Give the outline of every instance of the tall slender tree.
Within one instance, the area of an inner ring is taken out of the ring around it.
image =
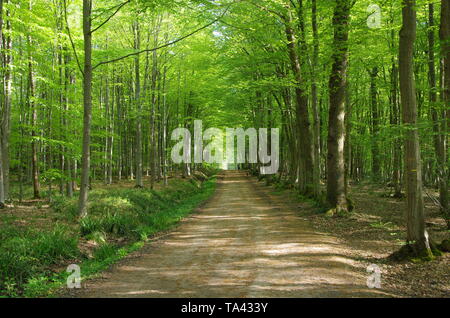
[[[0,150],[2,153],[2,177],[3,181],[2,186],[4,200],[8,200],[10,195],[9,193],[10,179],[10,143],[12,91],[12,45],[11,24],[10,9],[3,6],[9,4],[9,0],[2,0],[0,4],[0,28],[1,40],[0,45],[2,53],[0,62],[2,67],[2,109],[0,121]]]
[[[90,145],[92,113],[92,35],[91,24],[92,2],[91,0],[83,0],[83,26],[84,48],[84,60],[83,83],[83,105],[84,109],[83,130],[82,155],[82,160],[81,183],[79,199],[79,214],[81,218],[87,216],[87,205],[89,185],[90,159]]]
[[[415,0],[403,0],[402,16],[403,22],[400,32],[399,51],[399,66],[400,86],[402,113],[402,121],[405,127],[404,147],[405,155],[405,173],[407,200],[407,211],[406,215],[407,231],[407,241],[408,245],[416,255],[427,256],[432,255],[429,238],[428,234],[425,227],[421,160],[418,130],[417,123],[417,106],[415,80],[413,70],[413,61],[414,45],[416,38],[416,4]]]
[[[442,84],[443,88],[442,97],[442,102],[448,107],[442,112],[441,139],[439,144],[435,145],[440,149],[436,151],[438,157],[439,173],[440,200],[441,210],[446,220],[448,228],[450,228],[450,212],[448,194],[448,186],[450,175],[450,171],[447,160],[448,148],[450,144],[449,138],[450,126],[450,104],[450,0],[442,0],[441,3],[440,31],[441,53],[443,65],[443,77]],[[436,123],[435,126],[437,128]]]
[[[371,103],[372,123],[371,127],[373,140],[371,144],[372,154],[372,172],[374,180],[379,180],[381,176],[381,166],[378,140],[379,132],[379,126],[380,118],[379,120],[378,99],[378,89],[377,85],[378,71],[379,73],[378,67],[374,66],[370,72],[370,97]]]
[[[136,187],[141,188],[143,187],[143,170],[142,147],[142,107],[140,97],[141,86],[140,81],[140,56],[136,54],[135,61],[135,99],[137,115],[136,140]],[[133,31],[134,29],[134,46],[135,50],[140,51],[140,29],[138,17],[134,24]]]
[[[313,133],[314,141],[313,145],[314,149],[314,165],[315,169],[314,171],[315,175],[314,179],[317,186],[318,189],[321,173],[320,157],[321,153],[321,146],[320,139],[321,141],[320,130],[320,118],[318,100],[318,79],[317,74],[319,55],[319,38],[317,20],[317,0],[312,0],[311,5],[311,18],[313,37],[313,49],[311,71],[311,77],[312,81],[311,86],[311,105],[313,113]]]
[[[0,209],[4,208],[5,206],[5,188],[3,172],[3,160],[4,162],[3,155],[2,138],[0,138]],[[0,0],[0,46],[3,50],[3,0]],[[3,101],[1,101],[0,105],[2,106],[0,109],[1,110],[0,115],[0,132],[3,137],[3,134],[3,108]],[[3,58],[1,62],[3,67]],[[3,88],[2,86],[2,90],[3,92]]]
[[[327,201],[330,207],[334,209],[338,214],[348,212],[348,208],[345,180],[345,160],[344,156],[345,134],[345,112],[347,75],[348,53],[348,36],[349,30],[350,10],[352,5],[350,0],[336,0],[333,18],[334,34],[332,63],[332,69],[329,81],[329,98],[330,102],[329,113],[329,118],[327,168]]]
[[[34,198],[36,199],[40,198],[39,168],[38,155],[38,147],[36,127],[38,118],[37,117],[36,92],[35,94],[36,87],[34,69],[34,63],[32,53],[32,40],[30,35],[27,36],[28,50],[28,105],[30,109],[31,113],[31,148],[32,170],[33,188]],[[32,3],[30,0],[29,5],[29,9],[32,10]]]
[[[302,65],[298,52],[298,45],[293,26],[292,15],[290,5],[286,4],[287,9],[286,12],[282,17],[285,25],[285,32],[287,40],[287,47],[292,71],[294,75],[295,82],[295,95],[297,122],[298,161],[298,165],[297,172],[300,192],[314,194],[313,188],[318,186],[317,181],[315,185],[314,178],[313,143],[311,131],[308,107],[308,99],[307,94],[304,88],[305,83],[303,77],[301,65]]]

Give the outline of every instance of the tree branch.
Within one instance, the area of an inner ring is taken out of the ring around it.
[[[92,34],[102,27],[104,25],[119,12],[122,7],[131,2],[131,0],[128,0],[118,6],[115,12],[108,17],[107,19],[94,29],[89,32]]]
[[[66,0],[63,1],[64,7],[64,15],[66,24],[66,28],[71,44],[77,63],[79,69],[82,75],[84,76],[84,73],[80,63],[79,60],[74,43],[72,39],[67,17],[67,7]]]
[[[104,61],[97,64],[93,67],[93,70],[102,65],[103,65],[116,62],[127,58],[133,56],[141,54],[147,52],[151,52],[170,46],[187,38],[195,34],[219,21],[228,11],[231,4],[230,4],[222,14],[217,18],[205,25],[197,29],[192,32],[177,39],[169,42],[157,47],[149,49],[146,49],[128,54],[108,61]]]
[[[265,7],[256,3],[252,1],[250,1],[250,5],[251,4],[264,11],[268,12],[277,16],[281,18],[281,19],[285,19],[285,18],[284,14],[280,13],[270,9],[266,6]]]

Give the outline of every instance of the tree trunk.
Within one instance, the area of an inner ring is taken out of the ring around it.
[[[87,207],[89,185],[90,165],[90,134],[91,130],[92,108],[92,43],[91,22],[92,0],[83,0],[83,25],[84,47],[84,63],[83,86],[83,104],[84,108],[83,127],[82,161],[81,174],[81,183],[79,201],[79,214],[80,218],[86,217],[88,212]]]
[[[4,208],[5,206],[5,201],[4,188],[3,169],[3,153],[4,152],[0,151],[0,209]]]
[[[295,84],[296,104],[298,141],[299,145],[299,176],[301,177],[299,181],[299,190],[303,193],[317,194],[318,182],[314,182],[314,172],[312,138],[310,129],[310,125],[308,109],[308,99],[305,91],[303,88],[304,83],[301,72],[301,65],[297,50],[296,39],[292,25],[292,19],[290,11],[289,9],[284,19],[285,25],[285,31],[288,43],[287,46],[293,74],[296,82]]]
[[[166,186],[168,185],[167,172],[167,165],[168,165],[166,153],[167,141],[167,130],[168,112],[166,108],[167,107],[166,98],[166,80],[167,66],[164,66],[163,77],[163,109],[162,120],[163,118],[162,129],[162,150],[161,154],[162,154],[163,176],[164,185]]]
[[[0,141],[0,151],[2,152],[3,186],[3,190],[4,200],[9,200],[9,187],[10,147],[10,131],[11,109],[12,75],[11,77],[12,57],[11,52],[12,48],[11,25],[9,11],[5,9],[7,37],[3,31],[3,3],[7,4],[10,0],[6,0],[1,3],[1,36],[1,47],[3,52],[2,56],[3,76],[3,109],[2,116],[0,119],[0,130],[1,134]]]
[[[114,88],[113,91],[111,95],[111,104],[108,115],[108,138],[107,136],[108,142],[107,159],[108,163],[107,176],[107,184],[111,185],[112,183],[113,165],[113,159],[114,137],[114,107],[115,97]],[[109,91],[109,86],[107,87],[108,91]]]
[[[402,122],[407,128],[404,139],[405,155],[405,174],[407,198],[407,242],[412,248],[415,254],[425,256],[432,255],[428,237],[425,227],[422,184],[421,161],[418,130],[417,127],[417,107],[415,81],[413,71],[413,60],[414,44],[416,37],[416,23],[415,0],[403,0],[403,6],[402,10],[403,24],[400,32],[399,53],[399,64],[400,86],[402,113]]]
[[[315,177],[314,175],[315,182],[319,183],[321,174],[320,157],[321,153],[320,144],[320,116],[318,108],[318,100],[317,79],[316,70],[318,65],[319,51],[319,42],[317,22],[317,5],[316,0],[312,0],[312,19],[313,41],[313,52],[311,72],[312,78],[311,92],[312,96],[313,125],[313,134],[314,140],[313,144],[314,150],[314,155]]]
[[[379,181],[381,176],[380,171],[381,166],[380,163],[380,153],[378,145],[379,123],[379,115],[377,99],[377,94],[378,94],[376,81],[378,76],[378,67],[374,67],[370,72],[370,95],[371,101],[372,125],[372,141],[371,145],[372,153],[372,171],[373,179]]]
[[[135,58],[135,100],[137,113],[136,142],[136,181],[136,188],[143,188],[143,175],[142,152],[142,106],[140,100],[140,61],[139,54]],[[136,51],[140,51],[140,35],[139,22],[137,19],[134,24],[134,34],[135,38],[134,47]]]
[[[347,199],[345,189],[345,163],[344,156],[345,134],[345,94],[347,78],[348,50],[349,15],[351,6],[349,0],[337,0],[333,18],[334,34],[334,43],[333,41],[334,52],[332,56],[333,63],[329,83],[330,106],[329,111],[329,120],[327,170],[327,201],[330,207],[336,210],[336,214],[345,213],[348,211]]]
[[[70,151],[70,157],[67,161],[66,170],[67,168],[66,174],[67,178],[66,188],[66,192],[67,196],[72,197],[75,189],[76,167],[76,160],[73,156],[71,149]],[[65,107],[64,111],[68,114],[69,108],[69,85],[75,82],[74,76],[71,74],[71,70],[69,68],[70,55],[66,53],[65,62],[65,94],[66,98],[65,103]],[[66,134],[69,134],[69,130],[66,130]]]
[[[3,171],[3,138],[0,138],[0,209],[4,208],[5,206],[5,189]],[[0,45],[3,50],[3,0],[0,0]],[[1,112],[0,115],[0,122],[3,123],[3,112]],[[3,137],[3,125],[4,124],[0,125],[0,132]],[[3,66],[3,58],[0,62]],[[3,95],[4,93],[4,87],[2,87]],[[1,105],[4,103],[2,102],[0,104]],[[2,110],[1,107],[0,110]]]
[[[345,194],[347,197],[349,182],[349,178],[351,166],[351,143],[350,134],[352,127],[351,123],[351,119],[352,107],[350,99],[351,99],[350,92],[350,84],[347,79],[345,90],[345,119],[344,123],[345,127],[345,136],[344,153],[345,169],[344,180],[345,190]]]
[[[62,44],[58,44],[58,64],[59,72],[58,70],[59,76],[59,99],[60,115],[60,119],[59,136],[60,140],[65,140],[65,128],[67,124],[65,116],[66,115],[65,106],[65,97],[62,89],[64,80],[63,73],[63,49],[61,45]],[[60,152],[59,157],[61,175],[65,172],[67,163],[66,162],[66,158],[65,154],[66,150],[64,146],[60,144],[59,149]],[[64,195],[64,178],[60,178],[59,183],[59,191],[61,195]],[[62,28],[59,29],[62,30]]]
[[[439,186],[441,210],[447,223],[448,228],[450,228],[450,212],[448,198],[449,169],[446,156],[448,152],[450,123],[450,109],[447,105],[450,105],[450,0],[442,0],[441,5],[441,20],[440,31],[441,53],[443,61],[443,70],[444,74],[442,84],[443,82],[443,92],[442,96],[443,104],[448,107],[442,113],[443,123],[441,126],[441,139],[439,145],[439,151],[436,151],[438,159],[438,163],[440,171],[440,175]]]
[[[150,186],[153,190],[157,172],[156,165],[156,157],[157,153],[156,142],[156,108],[157,96],[156,92],[158,76],[158,57],[155,49],[152,56],[152,68],[151,91],[151,112],[150,125],[151,129],[150,144],[150,157],[151,179]],[[156,19],[158,20],[154,36],[154,44],[156,47],[158,43],[160,22],[159,18]]]
[[[105,130],[106,134],[105,141],[105,150],[104,157],[105,161],[104,168],[104,182],[107,186],[111,184],[109,175],[110,167],[112,164],[109,157],[111,145],[110,140],[110,136],[112,133],[110,129],[110,115],[111,111],[110,106],[110,88],[108,74],[105,74],[105,96],[104,100],[105,104]]]
[[[402,147],[401,142],[401,138],[395,135],[393,142],[393,165],[392,176],[394,191],[394,197],[399,198],[402,196],[401,189],[401,149]],[[397,64],[393,61],[391,73],[391,90],[392,118],[391,125],[399,125],[400,123],[399,119],[400,115],[399,113],[398,92],[398,69]]]
[[[37,108],[35,100],[35,81],[33,67],[33,60],[31,52],[32,47],[32,43],[31,36],[28,35],[28,48],[29,52],[28,63],[28,99],[29,107],[31,111],[31,143],[32,173],[33,187],[34,199],[40,199],[39,168],[37,149],[36,131],[37,113]],[[31,1],[29,4],[29,8],[31,11]]]

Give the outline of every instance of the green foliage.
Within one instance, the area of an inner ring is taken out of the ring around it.
[[[298,157],[304,156],[299,149],[295,89],[302,87],[312,116],[312,85],[317,85],[320,156],[319,163],[324,178],[327,153],[330,59],[335,49],[331,44],[333,35],[332,20],[334,1],[317,1],[318,33],[318,60],[313,58],[315,40],[312,32],[311,1],[303,1],[303,18],[298,3],[276,0],[240,1],[176,0],[102,1],[94,1],[92,20],[95,33],[92,53],[94,65],[135,52],[135,26],[139,23],[141,49],[155,47],[171,42],[217,18],[227,6],[227,14],[214,24],[191,37],[149,53],[122,59],[95,69],[92,83],[91,180],[95,182],[112,164],[115,170],[130,174],[134,167],[137,117],[153,119],[141,121],[143,135],[153,130],[159,138],[177,127],[192,127],[193,119],[202,119],[204,127],[279,127],[282,136],[280,161],[291,179],[295,177]],[[10,150],[11,181],[20,180],[11,186],[10,197],[23,199],[33,197],[29,168],[31,142],[36,143],[39,179],[51,189],[54,184],[71,181],[72,175],[80,176],[81,136],[83,121],[83,76],[78,69],[83,53],[82,13],[80,0],[67,1],[67,24],[61,1],[34,0],[4,2],[2,32],[12,38],[13,49],[1,53],[11,53],[13,63],[2,68],[3,80],[10,65],[12,72],[12,102]],[[374,174],[375,159],[382,154],[380,170],[375,177],[383,182],[392,178],[394,170],[403,170],[402,163],[396,166],[395,155],[401,156],[403,135],[412,129],[419,129],[425,184],[434,186],[443,175],[437,164],[433,130],[438,124],[444,128],[446,107],[441,89],[430,87],[427,66],[429,49],[426,42],[429,34],[427,0],[417,0],[417,19],[418,31],[414,54],[414,68],[419,109],[417,126],[401,125],[398,83],[393,81],[398,52],[398,34],[401,24],[401,2],[362,0],[355,2],[351,12],[349,52],[347,119],[349,135],[348,179],[359,181]],[[158,192],[146,189],[95,190],[90,192],[89,216],[79,222],[79,234],[100,243],[105,251],[97,253],[108,256],[108,236],[130,240],[143,239],[170,226],[182,217],[187,208],[208,191],[208,180],[201,189],[199,180],[193,178],[186,181],[174,180],[169,187]],[[20,233],[11,228],[0,229],[0,246],[9,254],[16,244],[20,257],[8,266],[21,277],[29,277],[36,269],[23,265],[33,262],[38,249],[46,260],[65,259],[61,246],[49,246],[60,234],[49,234],[44,238],[35,233]],[[78,218],[78,200],[57,195],[49,191],[41,191],[41,198],[51,198],[51,206],[62,221],[73,222]],[[367,28],[367,5],[379,3],[383,11],[382,27],[375,29]],[[303,83],[295,81],[289,57],[288,44],[298,45]],[[165,149],[151,149],[156,142],[145,137],[142,143],[145,158],[158,157],[161,150],[167,155],[171,145],[170,140]],[[272,176],[258,176],[268,184],[275,184],[276,189],[295,188],[295,183]],[[285,17],[289,10],[297,43],[287,43]],[[3,278],[3,288],[10,293],[27,279]],[[325,197],[313,198],[305,192],[299,199],[320,207],[325,205]],[[435,38],[435,67],[439,78],[439,41]],[[141,100],[136,100],[136,74],[141,81]],[[372,105],[369,91],[375,85],[376,105]],[[33,280],[31,289],[37,291],[44,280]],[[436,5],[434,30],[437,36],[439,19]],[[379,68],[379,74],[373,80],[368,71]],[[429,94],[436,91],[439,102],[431,102]],[[31,97],[29,84],[34,82],[36,93]],[[439,138],[443,141],[446,133],[442,127]],[[107,155],[108,145],[113,149],[111,158]],[[216,166],[204,166],[213,174]],[[32,120],[32,108],[37,114],[36,121]],[[40,208],[46,203],[39,201],[35,207]],[[170,164],[174,171],[181,166]],[[6,255],[0,258],[6,265]],[[433,119],[432,110],[439,115]]]
[[[51,201],[51,206],[53,210],[61,215],[61,217],[65,218],[74,219],[77,217],[78,213],[77,202],[77,198],[69,198],[65,196],[59,195],[56,196],[52,198],[54,199]]]
[[[209,195],[211,190],[209,186],[212,181],[204,183],[202,188],[199,189],[190,183],[185,181],[173,181],[169,187],[157,192],[149,189],[124,189],[108,191],[93,192],[91,196],[91,202],[88,216],[84,218],[80,221],[80,230],[82,236],[87,236],[96,232],[100,232],[130,239],[142,239],[153,233],[157,232],[168,227],[179,220],[183,215],[179,210],[180,202],[182,207],[192,201],[197,202],[197,196],[201,196],[206,190]],[[67,207],[69,212],[74,207]]]
[[[94,252],[94,255],[95,259],[99,261],[103,261],[115,255],[117,251],[117,247],[112,244],[104,243],[105,244],[101,244]]]
[[[54,183],[58,181],[65,180],[65,175],[58,169],[49,169],[40,175],[41,180],[45,183],[50,184]]]
[[[23,284],[31,277],[35,274],[46,270],[51,265],[56,264],[66,259],[76,258],[79,254],[77,245],[78,239],[65,226],[57,225],[54,229],[48,232],[41,232],[34,230],[26,230],[16,231],[9,229],[1,229],[1,236],[6,238],[0,242],[0,274],[0,290],[20,289]]]
[[[389,221],[387,222],[380,221],[372,223],[369,225],[374,228],[386,229],[387,230],[392,230],[393,223]]]
[[[89,216],[79,221],[80,234],[84,239],[95,241],[99,246],[94,250],[92,259],[85,260],[82,265],[84,277],[99,271],[142,245],[133,243],[122,248],[107,240],[108,236],[125,238],[125,242],[143,241],[161,231],[166,230],[177,223],[201,202],[205,200],[215,191],[215,179],[209,179],[199,189],[186,181],[171,182],[170,186],[159,192],[146,189],[120,189],[92,191]],[[66,273],[51,274],[50,269],[52,265],[63,264],[81,257],[78,247],[79,236],[71,228],[58,224],[50,231],[25,230],[12,226],[4,226],[0,227],[0,289],[0,295],[17,296],[23,295],[33,297],[48,293],[52,289],[65,283]],[[56,196],[51,207],[65,220],[76,221],[77,200]]]
[[[107,235],[105,232],[101,231],[94,231],[87,235],[86,234],[86,239],[89,240],[91,240],[97,243],[98,244],[105,244],[107,239]]]
[[[120,236],[124,236],[134,238],[135,230],[139,223],[135,215],[128,213],[108,213],[101,216],[88,216],[84,218],[80,221],[80,227],[81,235],[85,236],[94,232],[102,231],[106,233],[114,234]]]

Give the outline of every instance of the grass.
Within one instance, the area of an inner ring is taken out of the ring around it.
[[[43,232],[33,229],[18,231],[11,228],[6,228],[1,231],[2,241],[0,247],[0,272],[2,275],[0,278],[0,286],[1,294],[16,296],[20,291],[21,287],[32,277],[48,271],[49,266],[56,264],[64,260],[78,257],[79,253],[77,245],[78,241],[77,237],[71,235],[67,228],[58,223],[50,232]]]
[[[388,221],[388,222],[379,221],[370,224],[371,227],[376,228],[387,230],[394,230],[395,228],[394,224],[392,222]]]
[[[69,273],[65,273],[65,267],[72,263],[80,265],[82,279],[88,278],[103,270],[132,251],[139,249],[148,238],[162,231],[170,229],[202,202],[211,196],[215,188],[215,178],[204,182],[200,188],[187,180],[174,180],[168,187],[158,191],[146,189],[101,189],[90,191],[89,216],[77,222],[77,200],[61,196],[55,196],[52,201],[52,209],[57,215],[55,224],[52,229],[43,231],[36,228],[23,228],[12,223],[14,219],[2,218],[3,223],[0,228],[0,297],[29,297],[52,296],[58,288],[65,285]],[[85,242],[91,242],[95,247],[90,256],[80,247]],[[60,267],[55,272],[54,267]]]

